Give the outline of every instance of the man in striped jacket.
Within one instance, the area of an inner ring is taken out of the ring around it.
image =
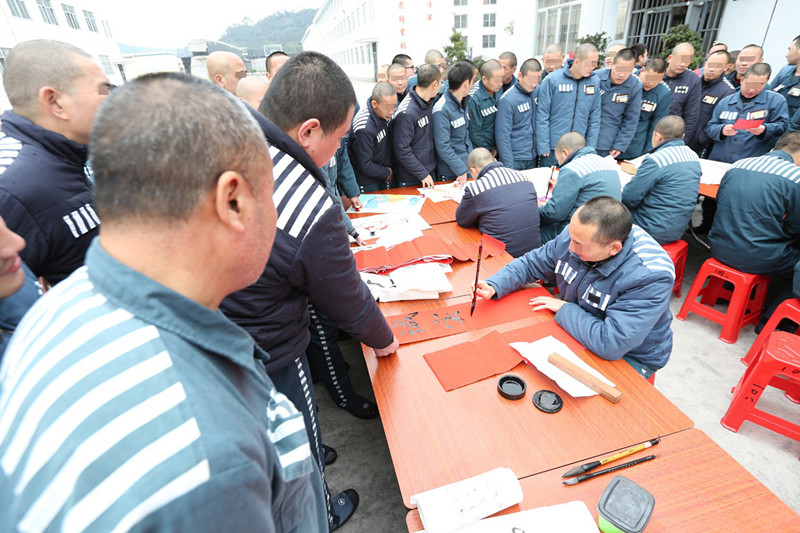
[[[3,81],[13,110],[3,113],[0,141],[0,213],[10,229],[24,238],[27,244],[20,256],[36,276],[44,277],[50,284],[58,283],[83,264],[86,251],[98,231],[100,221],[93,208],[92,184],[87,167],[89,132],[95,112],[108,93],[111,85],[99,65],[85,52],[71,45],[57,41],[35,40],[19,44],[11,52],[6,63]]]
[[[45,295],[21,321],[0,368],[0,531],[245,531],[322,533],[328,530],[320,473],[312,457],[300,412],[273,386],[264,369],[268,356],[247,334],[216,311],[225,295],[251,283],[263,270],[276,233],[271,164],[267,145],[258,126],[232,95],[208,82],[184,74],[162,73],[139,78],[118,89],[101,108],[92,131],[92,150],[102,231],[87,252],[85,265]]]

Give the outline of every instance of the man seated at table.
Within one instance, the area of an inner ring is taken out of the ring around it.
[[[773,146],[777,138],[787,131],[789,119],[786,101],[782,96],[765,88],[772,70],[767,63],[758,63],[751,66],[745,74],[740,91],[723,98],[717,105],[710,120],[705,129],[707,137],[713,144],[708,159],[731,163],[744,158],[760,156],[768,152]],[[761,121],[761,125],[744,129],[734,129],[734,125],[739,119],[747,121]]]
[[[569,225],[556,239],[512,262],[487,280],[478,281],[477,294],[485,298],[501,298],[536,280],[557,284],[562,299],[545,296],[533,298],[531,302],[533,311],[547,309],[555,313],[555,321],[579,342],[603,359],[612,360],[623,359],[647,379],[667,363],[672,349],[671,314],[669,304],[675,274],[672,262],[664,250],[642,229],[633,225],[630,213],[624,205],[610,197],[596,197],[583,204],[573,216]]]
[[[644,160],[633,178],[622,190],[622,202],[630,209],[634,223],[646,230],[659,244],[667,244],[680,239],[690,220],[695,207],[702,172],[697,154],[685,144],[683,139],[685,123],[681,117],[670,115],[660,120],[656,125],[652,140],[654,148]]]
[[[470,153],[467,164],[470,175],[476,180],[467,185],[461,202],[456,211],[456,222],[463,227],[478,226],[481,232],[486,233],[506,244],[506,251],[515,258],[541,245],[539,233],[539,220],[536,189],[523,173],[504,167],[502,162],[496,161],[486,148],[477,148]]]
[[[388,189],[393,175],[391,164],[391,142],[389,138],[389,123],[396,107],[397,99],[394,87],[389,82],[379,82],[374,86],[371,96],[364,107],[360,109],[353,119],[347,143],[349,157],[361,192],[366,193]]]
[[[800,132],[788,132],[779,139],[773,151],[762,156],[738,161],[724,174],[717,196],[717,211],[709,235],[712,257],[743,272],[770,275],[767,312],[762,313],[758,332],[778,303],[789,296],[794,265],[800,260],[800,249],[795,245],[800,233],[800,140]]]
[[[592,147],[588,147],[583,136],[575,131],[565,134],[560,138],[554,151],[557,160],[561,168],[552,190],[552,196],[539,209],[542,242],[547,242],[555,238],[561,232],[580,205],[595,196],[610,196],[619,200],[621,196],[621,187],[618,173],[614,164],[597,155]]]

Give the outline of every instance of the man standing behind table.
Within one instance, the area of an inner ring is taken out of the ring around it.
[[[456,211],[456,220],[459,226],[466,227],[478,226],[481,231],[505,243],[507,252],[514,257],[518,257],[540,246],[537,194],[532,182],[522,173],[507,168],[493,158],[490,152],[484,148],[477,148],[469,154],[468,165],[470,174],[476,181],[467,184],[463,197]]]
[[[449,88],[433,107],[432,115],[434,140],[437,158],[437,174],[440,181],[456,180],[463,185],[467,179],[467,158],[472,149],[468,133],[469,114],[467,108],[473,73],[472,67],[465,62],[459,62],[451,68],[448,74]]]
[[[749,44],[742,48],[739,52],[734,62],[735,69],[727,75],[727,78],[736,89],[739,90],[744,79],[747,71],[752,65],[759,63],[763,61],[763,48],[755,44]]]
[[[698,128],[704,127],[697,122],[702,92],[700,78],[688,69],[693,60],[694,54],[694,48],[689,42],[683,42],[674,47],[667,60],[667,67],[664,82],[670,88],[671,96],[669,114],[679,116],[685,120],[685,141],[691,145],[694,141]]]
[[[597,73],[602,100],[601,107],[601,126],[596,148],[598,155],[604,156],[608,155],[617,158],[626,151],[635,133],[638,123],[642,98],[642,83],[637,77],[632,75],[635,62],[635,54],[630,48],[622,48],[615,56],[611,68],[601,70]]]
[[[781,69],[771,82],[774,91],[782,95],[786,99],[790,118],[794,116],[800,108],[800,35],[793,40],[788,49],[786,56],[788,64]]]
[[[236,87],[239,81],[247,76],[247,72],[244,63],[241,57],[234,53],[225,51],[216,51],[209,54],[206,65],[209,79],[232,94],[236,94]]]
[[[616,199],[621,198],[621,187],[616,165],[597,155],[593,148],[586,145],[585,139],[578,133],[573,132],[563,135],[554,149],[559,166],[561,167],[549,200],[539,208],[541,241],[545,243],[556,238],[561,232],[580,205],[597,196],[609,196]]]
[[[730,61],[730,56],[727,51],[717,50],[709,55],[705,63],[701,77],[702,97],[699,112],[698,122],[699,126],[694,141],[690,145],[701,157],[705,157],[710,150],[711,142],[705,131],[705,127],[712,118],[714,110],[722,99],[736,92],[736,90],[724,75],[724,69]]]
[[[517,58],[516,54],[510,51],[505,51],[498,56],[498,60],[501,64],[503,68],[503,84],[502,88],[504,93],[511,89],[517,82],[516,78]]]
[[[668,87],[662,82],[666,67],[666,62],[662,58],[656,57],[649,60],[644,68],[639,72],[638,77],[642,85],[642,100],[638,123],[633,137],[627,149],[622,155],[621,159],[636,159],[652,148],[651,140],[656,124],[669,114],[669,107],[671,95]]]
[[[268,147],[256,122],[230,94],[204,80],[182,74],[164,73],[140,77],[117,89],[99,111],[92,131],[91,144],[102,230],[87,252],[86,265],[48,293],[26,315],[12,339],[1,370],[3,408],[0,412],[0,531],[247,531],[328,532],[319,470],[313,462],[300,414],[268,378],[263,364],[270,358],[248,334],[217,312],[223,297],[257,279],[269,256],[275,234],[272,170]]]
[[[418,68],[417,83],[410,91],[408,95],[399,106],[393,120],[392,139],[394,162],[393,167],[398,187],[415,186],[433,186],[436,173],[436,159],[431,116],[437,93],[441,84],[441,72],[435,65],[427,63]]]
[[[543,70],[542,79],[544,79],[551,73],[563,67],[565,56],[562,47],[558,44],[550,44],[546,48],[542,58],[543,64]]]
[[[783,135],[778,141],[773,151],[760,156],[739,160],[727,171],[721,182],[717,196],[717,212],[709,236],[712,256],[726,264],[745,272],[770,276],[767,310],[761,317],[757,331],[765,324],[771,313],[781,300],[789,296],[794,265],[800,260],[800,250],[797,246],[797,240],[800,235],[800,154],[800,132],[791,132]]]
[[[408,81],[408,76],[405,68],[402,64],[394,63],[388,68],[387,73],[389,82],[395,89],[397,97],[397,103],[401,102],[405,97],[407,95],[409,86]]]
[[[555,312],[555,321],[579,342],[604,360],[623,359],[646,379],[667,363],[672,350],[671,314],[669,304],[675,274],[672,261],[663,249],[642,229],[632,224],[630,212],[621,203],[611,197],[598,197],[588,201],[572,216],[569,226],[553,241],[516,259],[488,280],[479,280],[476,293],[485,298],[500,298],[537,280],[557,284],[562,298],[536,297],[530,302],[534,311],[546,309]]]
[[[3,113],[0,140],[0,212],[10,230],[24,238],[27,247],[19,253],[22,260],[37,277],[43,277],[51,284],[58,283],[83,264],[86,251],[99,230],[100,220],[94,211],[93,186],[87,164],[90,129],[95,112],[109,93],[112,86],[100,66],[84,51],[66,43],[48,40],[34,40],[21,43],[13,48],[5,63],[3,81],[12,109]]]
[[[624,49],[625,45],[621,43],[616,43],[609,46],[606,50],[604,59],[605,67],[610,68],[614,63],[614,61],[618,52]]]
[[[246,77],[239,81],[236,88],[236,95],[238,99],[244,101],[256,110],[259,106],[261,101],[268,88],[268,83],[261,78],[254,76]]]
[[[391,143],[389,132],[389,123],[396,107],[397,97],[394,87],[385,81],[375,84],[370,98],[354,117],[347,142],[350,159],[361,192],[366,193],[389,189],[393,174],[391,167]]]
[[[599,87],[599,80],[594,72],[598,59],[598,52],[595,46],[588,42],[577,46],[574,59],[568,59],[564,67],[552,73],[544,79],[540,87],[535,122],[536,144],[540,167],[552,166],[556,163],[555,148],[558,141],[565,133],[576,132],[584,137],[589,146],[596,146],[598,139],[601,121],[601,97]]]
[[[648,61],[648,50],[646,44],[640,42],[633,45],[631,47],[636,57],[634,69],[634,74],[638,76],[642,69],[647,65]]]
[[[398,345],[381,312],[358,273],[342,218],[342,208],[325,192],[325,178],[320,169],[334,155],[349,127],[353,112],[355,96],[351,83],[339,66],[326,56],[315,52],[304,52],[291,58],[274,80],[255,116],[267,138],[276,170],[275,195],[278,211],[277,234],[273,251],[261,277],[252,285],[229,296],[221,306],[226,315],[249,332],[270,355],[266,370],[278,390],[287,395],[303,413],[313,456],[324,473],[324,458],[313,390],[310,386],[308,364],[305,353],[309,340],[309,301],[338,327],[366,345],[374,347],[378,356],[392,354]],[[328,501],[331,530],[339,527],[353,514],[358,502],[357,492],[349,489]]]
[[[534,126],[537,106],[536,102],[538,94],[537,88],[541,79],[542,68],[538,60],[532,58],[525,61],[521,66],[517,84],[501,97],[495,122],[495,132],[498,150],[498,157],[508,169],[523,170],[536,168],[536,156]]]
[[[667,116],[659,121],[656,125],[652,141],[654,148],[644,160],[632,179],[622,190],[622,201],[631,212],[633,222],[646,231],[660,244],[667,244],[680,239],[690,221],[694,210],[701,177],[701,167],[696,153],[686,146],[683,140],[684,122],[679,116]]]
[[[765,89],[771,70],[767,63],[757,63],[749,68],[744,77],[741,90],[722,99],[714,110],[713,116],[704,130],[710,141],[714,143],[708,159],[732,163],[744,158],[762,155],[772,148],[777,138],[787,131],[789,120],[786,101],[781,95]],[[737,130],[732,127],[738,119],[764,122],[759,126],[743,130]]]
[[[476,84],[478,88],[471,97],[468,105],[470,118],[469,127],[470,138],[474,147],[482,147],[492,151],[496,151],[495,130],[495,124],[498,101],[502,94],[502,81],[503,71],[502,66],[497,60],[491,59],[484,63],[481,69],[481,80]]]

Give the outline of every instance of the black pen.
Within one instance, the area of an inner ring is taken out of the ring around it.
[[[636,465],[656,458],[656,455],[650,455],[620,465],[596,472],[583,475],[570,479],[562,481],[563,484],[568,485],[573,485],[592,478]]]

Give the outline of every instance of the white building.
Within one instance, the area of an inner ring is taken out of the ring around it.
[[[102,9],[103,2],[91,0],[66,0],[70,3],[54,2],[50,0],[8,0],[0,3],[0,79],[7,54],[18,43],[34,39],[52,39],[67,42],[82,49],[96,58],[113,84],[122,84],[125,78],[122,56],[117,43],[113,37],[110,24],[104,17]],[[0,82],[0,108],[5,109],[11,108]]]
[[[519,60],[541,54],[549,43],[559,43],[570,51],[579,37],[604,32],[610,40],[628,43],[645,42],[653,54],[662,50],[661,35],[673,26],[685,23],[701,34],[706,50],[715,39],[726,42],[731,50],[753,43],[765,46],[765,59],[776,70],[785,64],[784,54],[788,45],[798,33],[796,23],[800,0],[391,0],[325,0],[303,38],[303,49],[320,51],[335,59],[351,77],[372,78],[378,66],[389,62],[396,53],[407,53],[420,65],[426,51],[432,48],[442,50],[448,43],[454,26],[465,36],[472,56],[496,57],[505,50],[515,51]]]

